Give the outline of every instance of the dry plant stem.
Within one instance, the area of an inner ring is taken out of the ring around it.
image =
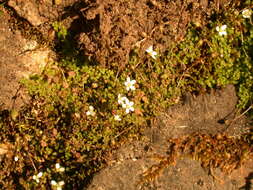
[[[244,42],[244,40],[242,30],[241,33],[242,45]],[[247,52],[246,51],[244,47],[242,47],[244,52],[247,57],[249,57]],[[251,21],[251,18],[250,19]],[[252,24],[252,23],[251,22],[251,24]]]
[[[252,109],[253,105],[250,105],[252,106],[248,106],[250,107],[246,110],[240,115],[235,118],[235,120],[240,118],[244,115],[251,109]]]
[[[220,0],[217,0],[216,3],[216,5],[219,13],[220,4]]]
[[[12,100],[12,108],[11,108],[13,111],[15,104],[17,97],[18,99],[18,94],[20,90],[22,87],[21,85],[20,85],[17,90],[15,94],[12,98],[13,102]]]
[[[120,133],[114,137],[115,139],[122,135],[123,134],[133,128],[133,126],[124,130]]]
[[[233,123],[237,120],[241,118],[243,116],[249,111],[252,109],[253,105],[250,105],[252,106],[248,106],[250,107],[246,109],[243,113],[236,117],[230,122],[229,123],[228,127],[224,130],[226,130],[230,127],[232,123]]]
[[[223,180],[217,177],[214,173],[213,168],[210,168],[210,174],[213,178],[213,179],[218,181],[218,182],[222,184],[225,182]]]
[[[177,23],[177,28],[176,29],[178,34],[180,28],[179,25],[182,19],[182,15],[184,10],[185,10],[186,7],[183,5],[185,4],[183,4],[180,11],[180,16]]]
[[[60,67],[58,67],[56,68],[60,71],[65,82],[69,85],[63,71]]]
[[[30,153],[28,153],[28,156],[36,172],[38,172],[38,171],[30,155]]]

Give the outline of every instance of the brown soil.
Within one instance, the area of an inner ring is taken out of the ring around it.
[[[213,10],[224,9],[229,6],[232,6],[232,1],[222,0],[224,1],[192,0],[185,1],[179,0],[174,1],[154,0],[141,0],[137,1],[133,0],[96,0],[96,1],[81,9],[80,9],[83,19],[90,27],[85,27],[79,37],[80,45],[84,51],[84,54],[94,59],[100,63],[108,66],[108,64],[117,66],[121,68],[127,63],[130,53],[133,49],[137,49],[140,57],[144,59],[145,50],[148,46],[153,45],[155,49],[159,50],[159,54],[163,54],[174,42],[178,42],[183,39],[189,23],[193,23],[200,26],[205,23],[206,19],[210,16]],[[86,0],[87,3],[91,1]]]

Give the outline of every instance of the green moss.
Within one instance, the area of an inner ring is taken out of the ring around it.
[[[63,41],[64,39],[65,41],[67,34],[68,36],[68,32],[66,28],[59,22],[54,22],[52,25],[52,26],[56,33],[58,39]]]

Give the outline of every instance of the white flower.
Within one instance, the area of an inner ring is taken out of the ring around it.
[[[15,156],[14,158],[14,162],[15,160],[16,162],[19,160],[18,156]]]
[[[152,45],[150,46],[146,49],[146,52],[154,59],[156,59],[157,54],[158,53],[153,50],[153,46]]]
[[[120,93],[118,96],[118,103],[121,105],[126,104],[124,103],[128,100],[127,97],[122,97]]]
[[[56,163],[55,166],[57,172],[64,172],[65,170],[65,168],[60,166],[60,164],[58,163]]]
[[[245,18],[250,18],[252,14],[252,13],[251,9],[244,9],[242,12],[242,16]]]
[[[126,103],[121,106],[126,109],[126,113],[128,114],[131,110],[133,113],[134,109],[134,106],[133,108],[134,103],[128,100],[125,102]]]
[[[57,190],[62,190],[62,186],[66,183],[64,181],[56,182],[55,180],[51,180],[51,184],[53,187],[54,185]]]
[[[126,87],[126,88],[127,91],[131,90],[135,90],[135,86],[133,85],[137,82],[135,80],[131,80],[130,77],[127,77],[127,81],[124,83]]]
[[[42,178],[43,173],[44,172],[39,172],[37,176],[40,178],[41,176]]]
[[[114,120],[119,121],[121,121],[121,119],[120,115],[114,115]]]
[[[93,108],[93,106],[89,106],[89,109],[86,113],[87,116],[92,115],[90,116],[95,116],[94,106]]]
[[[38,184],[39,182],[39,178],[41,178],[43,174],[44,173],[40,172],[38,174],[33,176],[33,178]]]
[[[223,25],[221,26],[217,26],[216,29],[219,33],[220,36],[227,35],[226,29],[227,27],[227,25]]]
[[[57,184],[58,183],[54,180],[51,180],[51,185],[56,186]]]

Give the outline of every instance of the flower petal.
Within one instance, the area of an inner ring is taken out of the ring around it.
[[[135,103],[131,101],[127,103],[129,104],[128,105],[132,107],[134,104]]]
[[[121,121],[121,119],[119,115],[114,115],[114,120],[119,121]]]
[[[51,180],[51,185],[56,186],[57,184],[58,183],[54,180]]]
[[[60,181],[58,184],[61,186],[62,186],[66,183],[64,181]]]
[[[59,169],[60,168],[60,164],[58,163],[55,164],[56,169]]]
[[[147,53],[151,53],[153,50],[153,46],[151,46],[153,45],[149,46],[146,50]]]
[[[221,28],[222,31],[226,30],[227,26],[228,25],[222,25]]]
[[[40,177],[38,178],[42,177],[43,173],[41,172],[39,172],[37,176],[38,177]]]

